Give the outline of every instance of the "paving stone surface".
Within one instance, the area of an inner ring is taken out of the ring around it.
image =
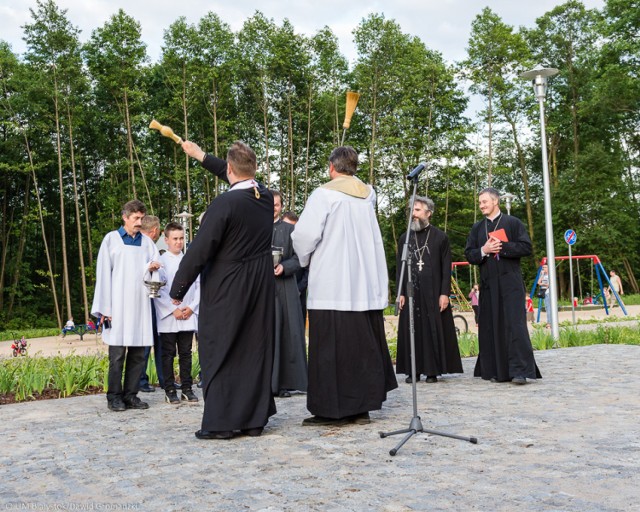
[[[417,402],[423,429],[476,437],[479,444],[421,432],[410,438],[394,457],[388,452],[400,442],[401,436],[381,438],[380,433],[409,427],[413,414],[411,387],[401,377],[399,389],[391,392],[382,410],[372,413],[372,424],[337,427],[303,427],[300,422],[307,416],[305,395],[277,399],[278,411],[260,438],[239,437],[226,441],[198,441],[193,435],[200,425],[203,404],[174,407],[164,403],[162,391],[139,395],[150,403],[150,410],[115,412],[107,410],[105,394],[2,406],[0,412],[2,484],[0,488],[0,510],[287,511],[432,511],[449,510],[514,511],[625,511],[639,508],[640,430],[640,346],[603,345],[535,352],[544,379],[520,387],[509,383],[494,384],[471,377],[475,358],[464,359],[465,374],[443,378],[437,384],[418,383]]]

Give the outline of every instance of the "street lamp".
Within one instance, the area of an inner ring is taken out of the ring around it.
[[[180,222],[183,227],[185,234],[185,248],[187,247],[190,241],[189,235],[188,224],[189,219],[194,215],[184,211],[183,212],[175,216]]]
[[[500,196],[500,198],[505,200],[505,205],[507,210],[507,214],[510,215],[511,213],[511,204],[512,200],[516,197],[515,195],[507,192]]]
[[[553,234],[549,171],[548,168],[544,108],[548,77],[556,75],[559,71],[555,68],[545,68],[539,65],[533,69],[520,74],[521,78],[532,81],[535,95],[539,102],[540,114],[541,139],[543,174],[546,245],[546,249],[549,271],[549,312],[552,330],[552,335],[555,340],[559,339],[558,311],[557,306],[557,288]]]

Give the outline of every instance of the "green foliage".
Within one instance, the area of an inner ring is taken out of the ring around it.
[[[395,361],[397,356],[397,337],[392,337],[394,338],[387,339],[387,342],[390,354],[392,360]]]
[[[477,335],[469,332],[463,333],[458,336],[458,344],[460,352],[461,357],[470,357],[477,356],[479,348],[478,345],[478,339]]]
[[[195,382],[199,376],[199,375],[201,371],[201,366],[200,364],[198,351],[194,351],[192,354],[192,366],[191,375]]]

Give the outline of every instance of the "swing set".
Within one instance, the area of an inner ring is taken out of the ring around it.
[[[458,273],[457,268],[460,266],[469,266],[469,272],[470,290],[473,286],[472,277],[472,268],[468,262],[452,262],[451,266],[452,268],[451,289],[452,293],[450,300],[454,308],[460,311],[472,311],[472,307],[466,297],[462,292],[458,284]]]
[[[591,288],[590,295],[584,299],[584,304],[596,304],[600,301],[597,299],[601,297],[604,308],[607,315],[609,314],[609,310],[603,282],[606,281],[624,315],[628,316],[627,310],[617,292],[612,285],[601,261],[597,255],[572,255],[571,257],[567,256],[556,256],[555,261],[573,260],[577,260],[577,266],[579,289],[579,294],[582,298],[582,286],[579,261],[587,259],[592,261],[591,272]],[[545,256],[541,261],[533,283],[530,295],[531,299],[535,297],[536,290],[543,265],[547,264],[547,259]],[[594,297],[593,292],[593,280],[594,268],[597,279],[600,293]],[[543,298],[538,296],[538,305],[537,322],[540,322],[540,314]]]

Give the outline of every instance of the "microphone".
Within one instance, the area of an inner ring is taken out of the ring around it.
[[[409,180],[417,179],[417,178],[422,171],[426,168],[426,163],[422,162],[411,171],[407,178]]]

